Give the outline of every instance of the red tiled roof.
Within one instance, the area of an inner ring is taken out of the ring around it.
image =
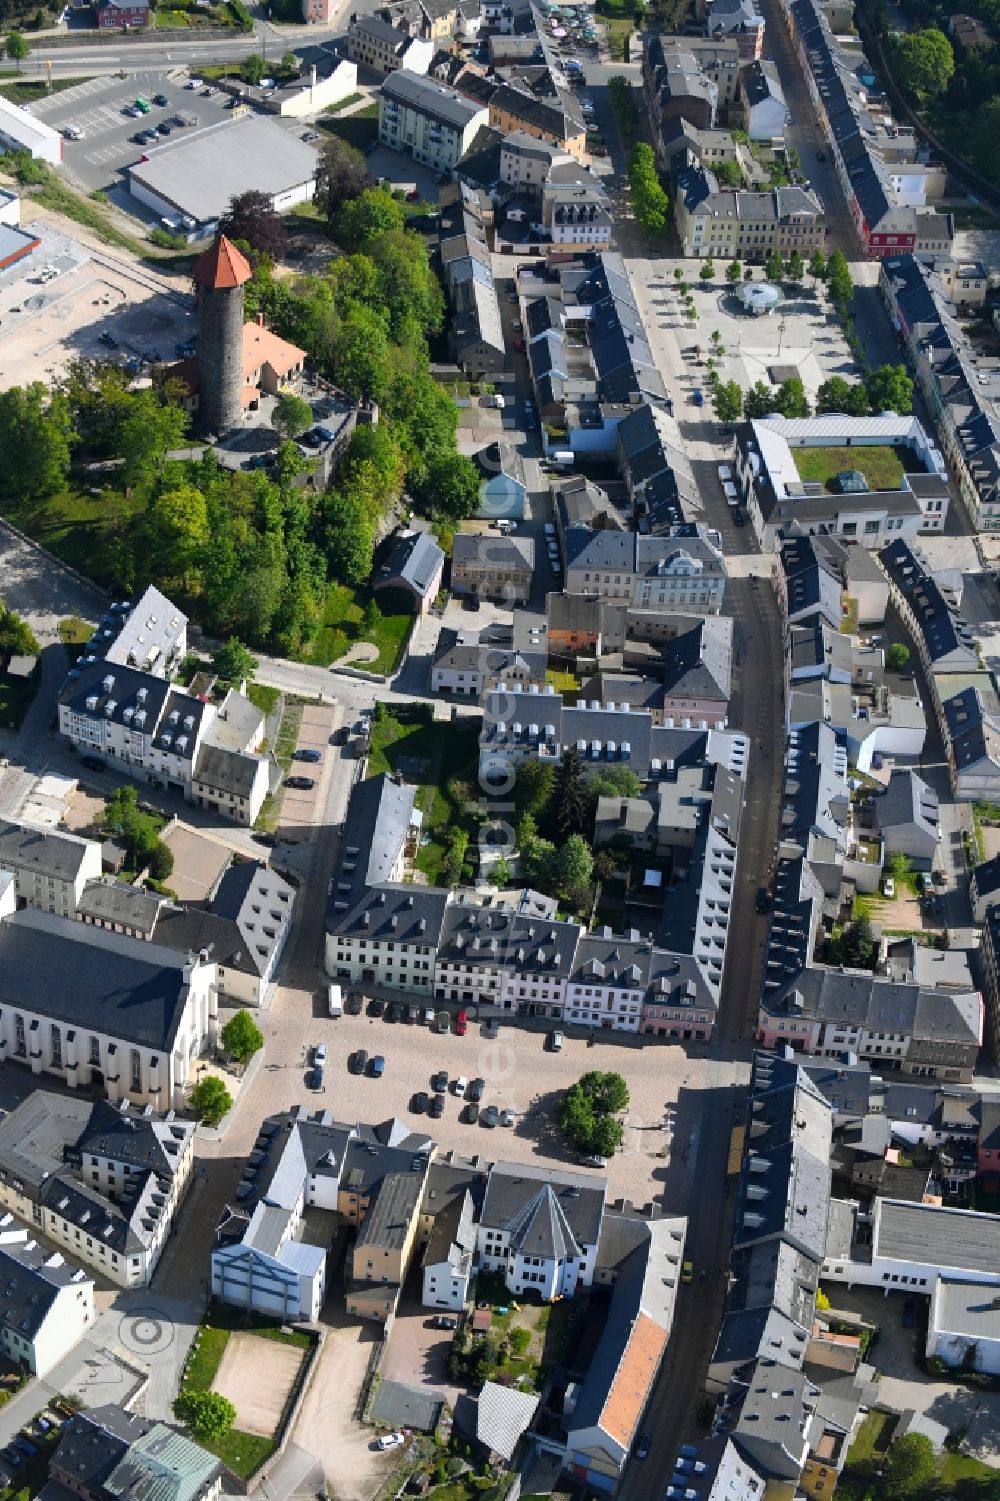
[[[252,269],[246,258],[225,236],[220,234],[216,238],[212,246],[195,261],[192,271],[195,282],[214,290],[231,289],[243,284],[252,277]]]

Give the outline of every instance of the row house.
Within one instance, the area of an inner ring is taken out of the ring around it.
[[[894,256],[883,261],[879,281],[880,293],[904,351],[908,366],[930,410],[939,443],[967,514],[974,527],[985,532],[1000,530],[1000,383],[994,370],[982,366],[956,315],[953,304],[963,296],[961,276],[932,270],[913,256]]]
[[[60,831],[0,820],[0,869],[13,873],[18,903],[67,917],[74,917],[88,882],[99,879],[101,874],[101,851],[99,843]]]
[[[815,251],[824,249],[826,237],[825,213],[819,197],[810,189],[799,187],[776,188],[765,191],[721,188],[710,167],[691,165],[682,168],[676,176],[675,217],[685,257],[714,257],[763,264],[774,251],[786,257],[796,250],[807,261]]]
[[[666,610],[708,615],[720,613],[728,572],[722,555],[701,524],[679,524],[657,537],[573,527],[566,534],[566,592],[622,602],[643,610]]]
[[[438,173],[449,174],[469,147],[478,130],[487,123],[487,110],[454,91],[401,67],[385,79],[379,95],[379,139],[382,144],[412,156],[415,161]]]

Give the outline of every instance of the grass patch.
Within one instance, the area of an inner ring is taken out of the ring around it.
[[[416,805],[424,815],[423,830],[416,865],[432,885],[438,883],[446,852],[446,835],[456,827],[465,827],[472,843],[473,826],[469,807],[475,791],[475,770],[478,758],[478,729],[454,723],[446,731],[423,714],[404,719],[388,714],[373,723],[367,772],[369,776],[398,771],[407,781],[417,786]]]
[[[945,1452],[940,1458],[938,1476],[941,1486],[948,1489],[962,1482],[977,1482],[986,1483],[996,1481],[997,1471],[972,1457],[953,1452]]]
[[[547,669],[545,676],[546,685],[552,685],[558,693],[578,693],[580,688],[580,682],[574,673],[555,669]]]
[[[858,629],[858,601],[846,595],[843,599],[843,607],[841,626],[841,632],[850,635],[856,634]]]
[[[254,682],[247,685],[246,695],[250,701],[267,716],[274,712],[280,697],[280,690],[271,686]]]
[[[60,620],[58,627],[60,639],[67,648],[84,646],[89,640],[93,632],[93,627],[86,621],[78,617],[72,616]]]
[[[77,78],[53,79],[48,84],[43,80],[29,80],[20,78],[10,82],[4,81],[0,86],[0,94],[11,102],[21,105],[25,105],[54,93],[58,93],[75,86],[90,81],[89,77],[75,77]]]
[[[125,249],[140,258],[147,256],[148,248],[139,241],[117,228],[99,205],[77,193],[64,182],[53,177],[43,184],[28,190],[30,197],[43,207],[54,213],[60,214],[90,230],[106,243],[120,249]]]
[[[275,758],[285,771],[290,769],[292,754],[297,744],[302,715],[303,704],[292,701],[286,701],[278,731],[275,739],[274,752]]]
[[[327,107],[322,113],[325,115],[337,115],[353,105],[364,96],[359,92],[353,92],[344,98]]]
[[[327,666],[340,660],[355,642],[367,641],[378,649],[377,660],[357,664],[365,670],[385,675],[393,672],[401,656],[413,619],[409,614],[385,614],[371,624],[365,625],[365,609],[370,597],[364,589],[354,589],[344,585],[331,584],[328,588],[321,625],[303,659],[313,665]]]
[[[832,492],[832,481],[837,474],[843,471],[856,469],[864,473],[871,490],[895,490],[900,488],[905,469],[899,450],[892,445],[878,446],[860,445],[856,447],[793,447],[791,453],[800,478],[804,481],[814,481],[823,484],[824,488]]]
[[[155,13],[155,23],[156,29],[187,29],[189,25],[189,18],[185,11],[158,9]]]
[[[356,149],[364,153],[368,147],[378,140],[377,106],[371,106],[347,117],[321,116],[316,122],[316,128],[337,136]]]
[[[113,583],[113,574],[108,562],[108,544],[112,530],[140,508],[138,502],[130,501],[120,492],[105,487],[98,495],[71,488],[37,502],[7,502],[4,514],[30,537],[46,547],[58,557],[102,585]]]
[[[897,1422],[896,1415],[872,1409],[867,1415],[860,1426],[848,1454],[848,1464],[864,1463],[884,1455],[888,1448]]]

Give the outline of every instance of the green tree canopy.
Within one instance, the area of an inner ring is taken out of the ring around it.
[[[347,584],[358,584],[369,578],[372,571],[375,533],[373,523],[362,500],[354,494],[328,490],[324,505],[324,548],[332,578]]]
[[[243,59],[240,65],[240,74],[244,82],[256,87],[266,75],[266,63],[261,53],[254,53]]]
[[[148,507],[144,518],[143,537],[146,549],[146,564],[162,582],[186,584],[201,566],[209,536],[208,510],[205,497],[194,485],[184,484],[156,495]]]
[[[628,1108],[629,1096],[625,1081],[620,1074],[590,1071],[566,1091],[559,1103],[556,1116],[558,1126],[569,1145],[580,1154],[611,1157],[623,1141],[623,1127],[616,1115]]]
[[[797,377],[793,377],[781,383],[774,397],[774,409],[787,418],[803,418],[810,416],[810,407],[802,381]]]
[[[853,385],[841,376],[832,376],[818,387],[816,410],[818,415],[830,413],[845,413]]]
[[[827,274],[827,261],[825,255],[821,250],[817,249],[811,256],[808,266],[808,273],[816,281],[824,280]]]
[[[27,387],[13,387],[0,393],[0,499],[37,500],[47,497],[65,485],[69,469],[72,434],[67,398],[58,393],[50,397],[42,382],[35,382]]]
[[[890,645],[886,655],[887,664],[891,670],[899,672],[903,670],[909,662],[911,654],[909,649],[905,644],[896,642]]]
[[[220,1030],[220,1040],[223,1046],[241,1065],[245,1065],[264,1045],[264,1038],[249,1012],[244,1009],[237,1012]]]
[[[868,400],[872,412],[894,411],[902,416],[912,413],[913,397],[913,382],[903,364],[881,365],[872,370],[866,379],[865,384]]]
[[[589,780],[588,789],[594,802],[600,796],[636,797],[640,794],[642,784],[638,775],[626,766],[609,766],[594,774]]]
[[[308,401],[294,392],[285,392],[278,399],[275,405],[272,421],[275,428],[286,440],[293,440],[308,429],[313,423],[312,409]]]
[[[330,134],[321,146],[317,171],[315,197],[318,206],[331,223],[335,221],[343,204],[359,196],[365,188],[367,173],[365,159],[362,153],[336,136]]]
[[[651,146],[644,142],[639,142],[633,147],[628,164],[628,179],[631,205],[634,216],[641,229],[648,234],[654,234],[664,230],[669,201],[658,176],[654,154]]]
[[[714,262],[711,256],[708,256],[702,264],[699,270],[699,278],[703,283],[708,284],[714,280],[716,273]]]
[[[904,1434],[891,1445],[882,1470],[881,1491],[887,1501],[906,1501],[927,1495],[936,1475],[936,1459],[930,1439],[924,1434]]]
[[[114,452],[124,460],[120,476],[124,485],[148,490],[162,477],[168,453],[183,448],[190,420],[184,409],[169,399],[165,400],[152,388],[134,393],[132,399],[124,410],[119,428],[114,440]]]
[[[846,306],[853,296],[853,283],[846,257],[842,251],[836,250],[829,258],[826,268],[826,278],[831,298],[835,305]]]
[[[591,878],[593,869],[593,854],[587,841],[579,834],[572,834],[556,848],[548,875],[549,880],[557,895],[565,899],[572,899],[585,890]]]
[[[768,281],[778,283],[783,280],[785,267],[784,259],[778,251],[774,250],[768,256],[765,263],[765,275]]]
[[[228,1433],[236,1419],[236,1408],[227,1398],[211,1390],[188,1390],[181,1392],[174,1402],[173,1410],[176,1417],[190,1427],[196,1438],[210,1442],[217,1442]]]
[[[870,920],[863,914],[845,926],[840,939],[840,950],[842,961],[846,966],[854,968],[870,968],[874,951],[874,943]]]
[[[449,447],[427,456],[425,477],[419,486],[414,488],[414,494],[429,513],[455,521],[466,518],[474,512],[478,503],[481,478],[478,468],[469,457]]]
[[[794,249],[785,265],[785,273],[788,280],[795,285],[802,283],[805,272],[805,263],[800,251]]]
[[[349,394],[359,398],[380,399],[389,379],[390,369],[389,343],[384,319],[370,308],[354,305],[347,312],[341,322],[334,344],[332,364],[336,381]]]
[[[189,1090],[188,1097],[190,1108],[200,1121],[210,1126],[216,1126],[231,1109],[233,1103],[232,1098],[224,1083],[216,1075],[206,1074]]]
[[[214,653],[212,660],[214,670],[223,681],[234,683],[251,679],[259,664],[258,660],[240,640],[234,636],[225,641]]]
[[[728,281],[732,286],[742,281],[743,271],[741,263],[738,259],[730,261],[727,268],[726,277]]]
[[[9,33],[6,39],[6,54],[9,59],[18,63],[28,56],[30,49],[29,44],[21,32],[14,30]]]
[[[389,190],[379,187],[365,189],[356,197],[340,203],[334,228],[340,244],[347,251],[358,251],[376,236],[404,228],[407,211],[405,205],[394,198]]]
[[[517,765],[514,792],[515,808],[519,816],[528,815],[536,819],[543,817],[551,801],[555,784],[555,771],[553,765],[531,758]]]
[[[721,423],[732,424],[738,422],[743,412],[743,392],[735,380],[717,382],[712,393],[712,398],[716,416]]]
[[[761,418],[777,410],[775,390],[762,380],[758,380],[745,394],[743,406],[744,413],[747,418]]]
[[[8,655],[36,655],[40,649],[39,643],[32,629],[24,619],[12,610],[7,609],[0,600],[0,657]]]
[[[935,26],[921,30],[899,33],[894,36],[894,49],[897,60],[897,76],[906,88],[919,95],[932,96],[942,93],[946,88],[955,70],[954,52],[948,37]]]
[[[743,174],[739,163],[733,160],[718,163],[713,165],[713,170],[721,187],[739,189],[743,186]]]
[[[582,762],[579,752],[574,747],[564,751],[556,771],[551,808],[556,831],[563,837],[582,832],[586,823],[587,799]]]

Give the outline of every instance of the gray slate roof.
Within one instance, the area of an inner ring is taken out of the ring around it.
[[[72,882],[76,879],[88,848],[88,840],[59,832],[3,821],[0,824],[0,868],[17,869],[64,881]]]
[[[576,1254],[575,1247],[597,1246],[606,1191],[606,1181],[592,1175],[499,1161],[491,1169],[480,1217],[482,1227],[509,1231],[523,1253],[546,1256]]]

